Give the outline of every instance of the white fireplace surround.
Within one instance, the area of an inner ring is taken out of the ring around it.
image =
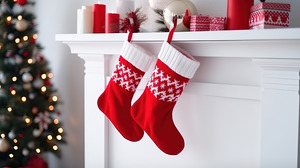
[[[85,109],[84,113],[85,141],[85,168],[116,168],[120,167],[125,168],[181,167],[214,168],[221,167],[237,168],[244,167],[255,168],[284,167],[295,168],[299,167],[299,87],[300,53],[300,28],[290,28],[288,29],[250,30],[203,32],[175,32],[172,44],[179,46],[195,57],[201,64],[194,77],[190,82],[179,99],[174,109],[173,116],[175,124],[185,139],[185,148],[179,155],[169,156],[160,151],[146,134],[140,142],[132,143],[122,138],[97,107],[96,102],[98,97],[104,90],[108,81],[127,35],[123,33],[109,34],[56,34],[56,40],[67,44],[70,48],[72,53],[76,54],[85,61]],[[156,57],[163,42],[167,39],[168,33],[133,33],[132,42],[150,52]],[[133,100],[134,102],[142,92],[152,71],[148,71]]]

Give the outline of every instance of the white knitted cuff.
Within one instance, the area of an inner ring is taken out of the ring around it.
[[[133,65],[137,68],[144,72],[146,72],[151,64],[153,58],[139,48],[135,46],[127,41],[125,41],[123,45],[123,47],[121,53],[122,57]]]
[[[194,75],[196,71],[200,65],[201,64],[197,61],[191,56],[186,53],[184,55],[183,53],[179,51],[168,43],[166,42],[164,42],[159,53],[158,58],[159,59],[175,72],[180,75],[187,78],[191,79]]]

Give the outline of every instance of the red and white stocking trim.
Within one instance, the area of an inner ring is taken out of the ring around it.
[[[126,60],[124,64],[122,59],[119,59],[119,63],[117,64],[114,72],[112,76],[112,80],[121,87],[128,91],[135,92],[138,85],[144,74],[138,73],[138,71],[136,71],[125,65],[126,61],[130,63],[138,69],[144,72],[148,69],[151,63],[152,59],[152,58],[129,42],[125,41],[121,52],[121,55],[124,60]]]
[[[148,53],[139,47],[127,41],[125,41],[123,45],[123,47],[121,53],[122,57],[129,62],[134,66],[140,70],[144,72],[146,72],[151,64],[152,60],[152,58],[149,53]]]
[[[159,53],[158,58],[160,60],[164,63],[172,70],[183,77],[190,79],[193,77],[196,71],[200,65],[200,62],[197,61],[191,56],[186,52],[180,49],[178,49],[171,45],[167,42],[164,42]]]

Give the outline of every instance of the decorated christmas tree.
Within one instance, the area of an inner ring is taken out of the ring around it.
[[[28,160],[34,156],[44,152],[52,152],[60,156],[59,144],[64,142],[63,135],[64,133],[59,120],[60,113],[57,108],[58,102],[59,104],[57,93],[51,82],[53,75],[50,71],[47,61],[40,52],[41,47],[37,42],[37,33],[34,20],[35,16],[29,11],[35,3],[25,0],[1,0],[0,9],[0,167],[18,167],[27,165]]]

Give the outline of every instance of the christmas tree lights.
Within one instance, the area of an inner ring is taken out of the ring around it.
[[[30,158],[34,155],[46,152],[52,152],[60,157],[60,151],[59,144],[64,143],[64,131],[59,120],[60,114],[57,107],[59,103],[59,97],[51,81],[53,75],[50,71],[47,61],[40,52],[42,48],[36,41],[38,37],[34,21],[35,15],[26,10],[26,6],[35,4],[26,0],[1,0],[0,9],[0,168],[5,166],[14,167],[25,166]]]

